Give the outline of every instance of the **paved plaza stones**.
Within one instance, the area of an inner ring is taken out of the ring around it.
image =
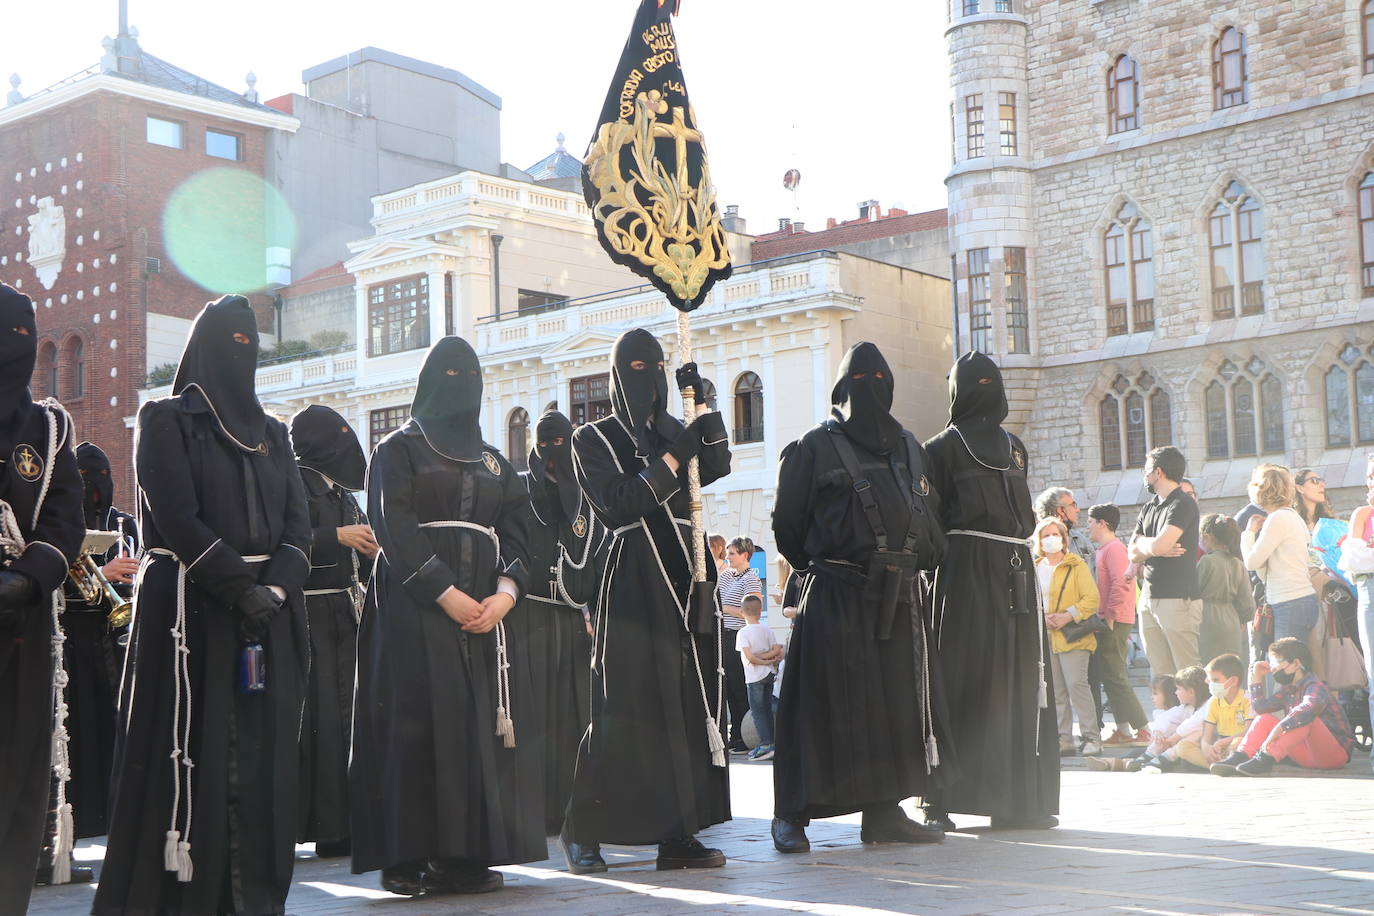
[[[956,818],[962,829],[940,846],[864,846],[858,842],[858,816],[812,823],[810,854],[783,856],[773,850],[767,830],[771,807],[771,767],[767,764],[731,764],[735,821],[701,834],[703,841],[724,848],[730,863],[720,870],[655,872],[652,849],[605,848],[609,874],[572,877],[558,859],[505,869],[506,890],[481,897],[398,898],[379,890],[377,873],[353,876],[345,860],[320,861],[301,846],[287,911],[298,916],[365,914],[562,914],[815,913],[839,916],[1008,913],[1026,916],[1075,913],[1220,914],[1374,916],[1374,783],[1367,755],[1359,751],[1349,767],[1335,774],[1301,773],[1291,766],[1269,779],[1225,779],[1204,775],[1094,773],[1076,759],[1064,760],[1062,828],[1044,832],[991,832],[979,818]],[[33,916],[75,916],[88,912],[94,890],[90,885],[36,889],[30,911]],[[78,859],[96,865],[102,850],[87,840],[78,848]]]

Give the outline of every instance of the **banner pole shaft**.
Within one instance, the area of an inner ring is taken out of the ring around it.
[[[699,459],[695,457],[689,462],[688,471],[689,494],[693,544],[693,580],[699,582],[706,581],[705,545],[699,463]],[[684,365],[693,359],[690,332],[690,318],[687,312],[679,311],[677,317],[677,336],[679,365]],[[696,417],[695,390],[688,388],[682,390],[684,422],[689,424]]]

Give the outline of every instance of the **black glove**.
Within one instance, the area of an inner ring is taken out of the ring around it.
[[[281,605],[273,592],[266,586],[258,585],[248,591],[236,604],[235,609],[241,615],[240,634],[248,642],[259,642],[266,634],[271,622]]]
[[[25,573],[4,570],[0,575],[0,632],[13,632],[21,628],[28,611],[40,599],[40,589],[38,583]]]
[[[680,391],[685,391],[688,387],[693,388],[695,404],[701,405],[706,403],[704,384],[699,372],[698,365],[694,362],[688,362],[675,371],[677,384]]]
[[[680,464],[685,466],[690,460],[698,455],[703,445],[703,430],[700,418],[694,420],[686,426],[668,450],[668,454],[672,455]]]

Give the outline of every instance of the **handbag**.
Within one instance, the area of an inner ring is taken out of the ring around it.
[[[1064,625],[1059,631],[1069,644],[1073,643],[1092,635],[1108,631],[1110,628],[1108,622],[1095,613],[1085,620],[1078,620]],[[1068,575],[1066,575],[1055,604],[1061,604],[1068,580]]]
[[[1363,653],[1354,639],[1339,632],[1335,616],[1327,607],[1327,634],[1323,642],[1322,652],[1325,663],[1325,683],[1330,690],[1362,689],[1368,686],[1367,672]]]

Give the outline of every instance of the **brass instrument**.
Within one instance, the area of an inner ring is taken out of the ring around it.
[[[104,554],[119,538],[118,532],[88,530],[82,546],[80,559],[69,570],[68,579],[77,590],[84,602],[92,606],[98,606],[102,601],[109,602],[108,625],[112,630],[129,625],[132,615],[132,602],[120,595],[92,557],[93,552]]]

